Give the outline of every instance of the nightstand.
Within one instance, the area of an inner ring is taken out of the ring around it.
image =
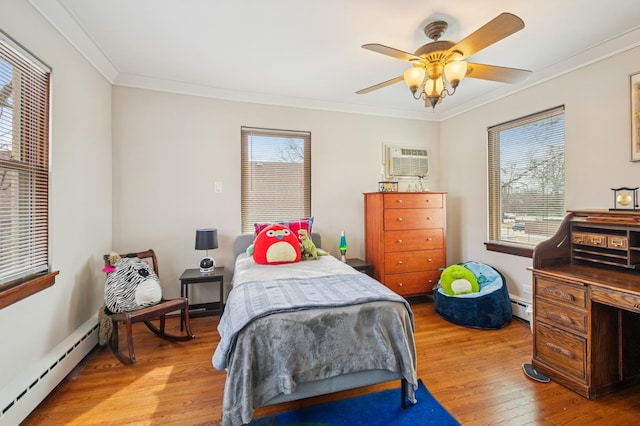
[[[215,268],[211,273],[202,273],[199,268],[190,269],[186,269],[180,277],[181,287],[181,297],[185,297],[188,299],[189,285],[211,282],[217,282],[219,285],[219,302],[215,302],[195,304],[189,304],[189,318],[216,315],[222,315],[224,308],[224,286],[223,281],[225,268],[220,266]],[[181,330],[183,322],[183,315],[181,312]]]
[[[357,270],[370,276],[371,277],[373,277],[373,265],[367,263],[360,259],[354,258],[350,258],[352,259],[346,259],[346,264],[347,264]]]

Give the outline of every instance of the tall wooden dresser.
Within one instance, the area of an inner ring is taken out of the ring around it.
[[[532,363],[534,368],[586,398],[593,399],[623,387],[640,383],[640,211],[570,211],[553,237],[537,245],[533,252],[534,330]]]
[[[421,295],[432,291],[440,276],[442,268],[446,267],[446,192],[377,192],[364,194],[365,236],[365,254],[366,262],[373,265],[374,277],[395,292],[403,296]]]

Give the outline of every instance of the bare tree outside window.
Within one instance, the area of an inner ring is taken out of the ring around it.
[[[564,108],[560,107],[489,128],[489,236],[492,241],[505,242],[533,246],[553,235],[565,214],[564,145]]]

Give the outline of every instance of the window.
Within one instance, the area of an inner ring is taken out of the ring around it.
[[[311,136],[309,132],[261,129],[242,127],[241,132],[241,198],[242,232],[254,232],[253,224],[257,222],[300,219],[311,215]]]
[[[49,168],[49,95],[50,69],[0,31],[0,293],[0,308],[53,284],[51,277],[48,273],[48,190]],[[37,290],[31,291],[22,286],[28,284],[33,286],[35,281]]]
[[[488,128],[489,190],[489,238],[496,244],[513,244],[517,246],[529,248],[529,256],[534,245],[553,235],[565,215],[564,162],[564,107],[555,108]]]

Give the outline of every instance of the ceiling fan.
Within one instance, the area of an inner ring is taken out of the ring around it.
[[[413,54],[380,44],[364,44],[363,48],[411,63],[412,67],[408,68],[402,75],[356,92],[358,94],[364,94],[404,80],[416,99],[423,99],[426,105],[434,108],[444,97],[453,95],[460,82],[465,77],[508,83],[516,83],[525,79],[531,72],[526,70],[466,62],[466,59],[481,50],[507,37],[524,28],[524,22],[518,16],[508,13],[502,13],[458,43],[439,39],[449,25],[444,21],[435,21],[425,27],[424,32],[432,41],[418,48]]]

